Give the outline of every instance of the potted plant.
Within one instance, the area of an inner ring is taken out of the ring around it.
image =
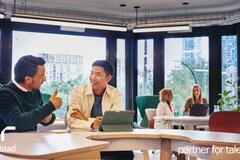
[[[219,111],[240,111],[240,97],[238,97],[238,94],[240,90],[240,86],[238,86],[239,78],[235,79],[237,80],[227,81],[226,82],[226,89],[221,93],[223,94],[218,94],[222,97],[218,99]]]

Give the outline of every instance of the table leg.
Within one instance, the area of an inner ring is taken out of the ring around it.
[[[160,156],[160,160],[171,160],[172,158],[171,144],[171,140],[169,139],[163,139],[165,138],[161,139],[161,149]]]
[[[143,150],[143,154],[144,160],[149,160],[149,154],[148,150]]]

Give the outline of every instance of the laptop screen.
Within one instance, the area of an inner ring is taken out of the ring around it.
[[[208,114],[209,105],[207,104],[193,104],[191,105],[190,106],[190,116],[207,116]]]

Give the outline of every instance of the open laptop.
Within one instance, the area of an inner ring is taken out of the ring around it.
[[[209,105],[207,104],[193,104],[191,105],[190,106],[190,116],[207,116],[208,115]]]
[[[129,110],[125,111],[107,111],[105,112],[100,126],[99,131],[110,132],[127,131],[132,131],[132,124],[133,120],[134,112],[133,110]]]

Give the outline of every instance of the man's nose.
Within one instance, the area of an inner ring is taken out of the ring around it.
[[[96,75],[94,74],[92,74],[91,77],[92,80],[95,80],[96,79]]]

